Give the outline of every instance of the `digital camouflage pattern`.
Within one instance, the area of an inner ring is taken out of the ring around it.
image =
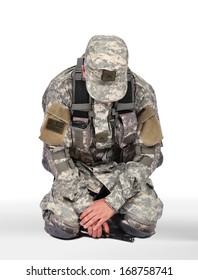
[[[95,130],[95,135],[96,149],[100,149],[109,148],[112,146],[112,131],[111,127],[107,121],[107,120],[109,116],[109,112],[111,112],[112,104],[113,103],[103,103],[96,101],[94,103],[94,115],[93,122]]]
[[[52,173],[55,178],[51,190],[43,199],[40,205],[43,212],[43,219],[51,225],[55,225],[67,232],[76,235],[79,229],[79,215],[93,202],[93,198],[88,191],[98,193],[103,185],[111,192],[105,199],[107,202],[115,211],[126,215],[125,223],[135,226],[140,229],[152,227],[155,228],[156,222],[161,216],[163,208],[163,204],[154,191],[152,183],[149,177],[161,163],[162,159],[161,149],[162,143],[160,142],[152,147],[145,147],[140,135],[140,131],[137,131],[137,115],[148,105],[152,107],[158,120],[158,114],[156,98],[154,91],[150,85],[135,73],[131,72],[134,80],[135,88],[135,111],[129,116],[123,115],[122,120],[115,120],[116,128],[112,125],[112,113],[111,115],[112,102],[102,103],[97,100],[93,100],[93,111],[94,115],[93,120],[94,132],[90,127],[88,121],[83,134],[73,128],[71,123],[64,138],[64,143],[60,146],[55,146],[44,144],[43,160],[43,164],[46,169]],[[74,66],[63,72],[53,79],[43,95],[43,107],[45,115],[53,102],[57,101],[69,108],[72,106],[72,97]],[[115,141],[120,148],[112,152],[111,146]],[[123,157],[121,161],[112,160],[118,154]]]

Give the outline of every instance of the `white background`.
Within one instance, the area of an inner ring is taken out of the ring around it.
[[[197,138],[197,76],[198,54],[197,30],[198,22],[196,0],[179,1],[139,0],[98,0],[70,1],[56,0],[12,1],[0,1],[0,53],[1,105],[0,114],[1,142],[0,224],[0,259],[168,259],[198,259],[198,242],[197,163],[198,159]],[[43,94],[51,79],[66,68],[75,64],[77,58],[83,54],[89,39],[95,34],[114,34],[124,39],[129,49],[129,67],[152,85],[156,92],[160,118],[164,136],[164,163],[152,176],[156,191],[164,203],[164,214],[159,222],[156,235],[146,240],[136,240],[134,244],[112,240],[94,240],[87,238],[71,241],[60,241],[45,234],[39,204],[42,198],[50,189],[52,182],[52,176],[44,170],[41,164],[42,152],[42,144],[38,137],[43,118],[41,102]]]

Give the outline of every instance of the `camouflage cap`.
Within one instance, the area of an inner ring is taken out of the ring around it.
[[[91,38],[87,46],[85,54],[85,60],[84,64],[86,76],[86,86],[89,93],[91,97],[99,101],[106,102],[112,102],[116,101],[120,99],[126,94],[127,88],[127,78],[128,56],[128,50],[126,45],[124,41],[120,38],[116,36],[110,35],[96,35]]]

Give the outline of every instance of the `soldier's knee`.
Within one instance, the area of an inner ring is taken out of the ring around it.
[[[79,229],[77,232],[75,228],[67,227],[64,228],[64,230],[55,225],[52,225],[46,222],[45,221],[45,226],[44,228],[47,233],[53,237],[63,239],[67,239],[67,240],[76,238],[78,235]]]
[[[54,237],[62,239],[72,239],[77,237],[79,233],[79,227],[80,229],[79,223],[77,223],[74,219],[73,221],[69,220],[69,221],[64,217],[58,216],[53,213],[50,211],[46,211],[43,216],[44,218],[45,223],[45,227],[44,228],[47,233]]]
[[[124,232],[132,236],[140,238],[147,238],[155,234],[155,229],[156,225],[153,223],[149,224],[143,223],[136,221],[131,217],[127,215],[124,215],[124,216],[120,222],[119,226]]]

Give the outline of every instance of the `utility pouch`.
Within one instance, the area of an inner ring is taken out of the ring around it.
[[[84,151],[87,150],[85,151],[89,150],[90,147],[92,142],[92,131],[90,123],[89,124],[88,119],[80,120],[80,118],[77,119],[79,120],[73,120],[72,124],[71,125],[72,135],[72,139],[74,148]]]
[[[116,117],[115,122],[115,139],[117,144],[119,144],[120,148],[122,148],[127,145],[132,143],[133,142],[134,134],[136,133],[137,127],[137,120],[135,112],[127,112],[129,113],[120,114]]]

